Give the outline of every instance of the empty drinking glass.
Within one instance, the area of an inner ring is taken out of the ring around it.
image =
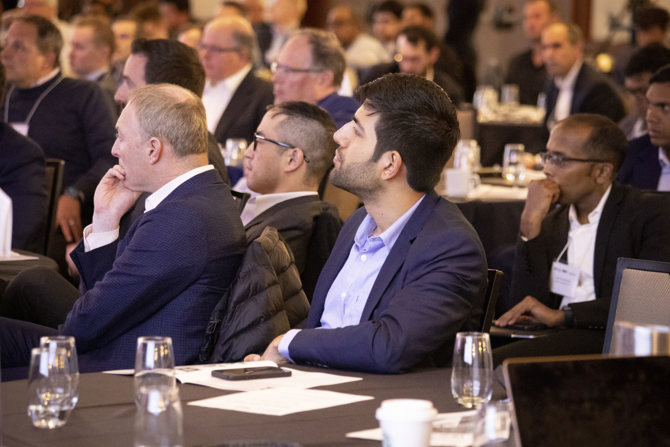
[[[524,144],[506,144],[504,148],[503,169],[503,178],[517,187],[525,178],[525,166],[524,164],[525,148]]]
[[[493,378],[493,364],[489,334],[478,332],[459,332],[456,336],[456,340],[454,345],[451,382],[452,395],[460,404],[468,408],[477,407],[488,402],[492,396]]]
[[[247,148],[248,142],[243,138],[228,138],[226,142],[223,154],[225,164],[228,166],[237,166],[242,164],[244,158],[244,154]]]
[[[159,447],[183,445],[183,415],[174,370],[174,357],[171,337],[139,337],[137,345],[134,384],[137,409],[135,425],[135,447],[155,446]]]
[[[29,370],[28,389],[28,413],[34,426],[40,428],[52,429],[62,427],[66,422],[77,401],[78,371],[73,371],[67,348],[52,346],[48,347],[36,347],[31,350],[31,358]]]

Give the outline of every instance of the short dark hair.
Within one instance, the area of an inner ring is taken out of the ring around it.
[[[140,38],[134,40],[131,47],[131,53],[144,55],[147,59],[145,70],[145,80],[147,84],[170,83],[186,88],[201,97],[205,83],[205,73],[196,50],[180,42],[167,39],[150,39]]]
[[[372,161],[378,160],[384,152],[395,150],[400,154],[407,170],[407,181],[410,187],[416,191],[427,193],[432,191],[438,182],[443,168],[451,155],[460,135],[459,125],[455,107],[444,90],[435,83],[418,76],[406,74],[388,74],[356,89],[356,96],[363,106],[379,116],[375,129],[377,141]]]
[[[670,21],[670,15],[666,9],[658,7],[648,7],[637,11],[634,18],[634,28],[641,30],[649,30],[656,27],[666,30]]]
[[[332,165],[336,147],[337,146],[333,138],[336,128],[334,121],[325,110],[313,104],[300,101],[287,101],[267,108],[271,116],[280,115],[284,117],[278,132],[281,139],[301,148],[309,161],[306,165],[308,177],[312,184],[318,185]]]
[[[399,35],[405,36],[408,42],[415,46],[416,46],[423,42],[427,51],[440,46],[440,42],[436,34],[426,27],[418,25],[411,25],[404,28],[400,31]]]
[[[650,73],[652,74],[665,65],[670,63],[670,49],[659,43],[652,43],[634,52],[626,66],[624,73],[625,77],[633,76],[645,73]]]
[[[403,7],[403,5],[397,1],[393,0],[386,0],[372,7],[370,17],[374,16],[375,13],[382,12],[388,12],[394,15],[397,19],[401,19]]]
[[[18,21],[36,26],[37,35],[36,44],[41,54],[53,53],[55,55],[54,60],[54,67],[60,68],[60,55],[63,45],[63,39],[61,34],[57,27],[49,20],[40,16],[34,15],[23,15],[12,18],[12,24]]]
[[[550,13],[557,13],[558,9],[555,2],[552,0],[526,0],[523,5],[527,4],[539,2],[544,2],[548,6]]]
[[[614,178],[626,154],[628,148],[628,144],[626,136],[616,123],[609,118],[599,114],[585,114],[574,114],[559,122],[557,126],[564,128],[568,131],[572,130],[583,129],[590,130],[589,135],[582,145],[582,149],[585,155],[589,158],[606,160],[614,165]]]
[[[656,83],[670,83],[670,64],[663,66],[656,71],[652,76],[650,80],[650,85]]]
[[[230,7],[236,9],[241,16],[246,17],[248,16],[249,12],[249,8],[245,5],[244,4],[237,1],[227,0],[221,3],[222,8],[223,7]]]
[[[188,0],[160,0],[159,4],[170,4],[174,5],[177,10],[181,12],[186,12],[188,13],[190,9],[189,2]]]
[[[413,2],[405,5],[403,9],[414,9],[418,10],[423,17],[429,19],[434,19],[434,13],[431,7],[427,3],[423,2]]]

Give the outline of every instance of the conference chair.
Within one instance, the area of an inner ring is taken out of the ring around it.
[[[284,333],[305,319],[309,310],[309,303],[303,291],[298,271],[292,254],[274,227],[266,227],[260,236],[248,245],[232,286],[226,291],[213,311],[200,349],[199,360],[203,363],[234,362],[242,360],[246,354],[261,353],[275,337]]]
[[[45,236],[42,254],[47,254],[50,242],[57,230],[57,225],[56,218],[58,202],[62,191],[62,183],[65,163],[64,160],[52,158],[46,159],[45,174],[45,180],[47,192],[47,201],[48,205]]]
[[[610,353],[614,322],[625,321],[636,324],[651,324],[670,325],[670,263],[655,261],[625,258],[619,258],[618,261],[606,330],[603,353]]]
[[[302,287],[310,303],[314,292],[317,281],[323,267],[328,259],[339,234],[343,221],[339,218],[337,209],[328,203],[324,202],[321,214],[315,218],[314,224],[307,251],[307,255],[304,269],[301,275]]]
[[[489,332],[495,315],[496,306],[503,280],[504,274],[502,271],[494,269],[488,269],[488,282],[484,302],[484,306],[483,310],[481,332]]]

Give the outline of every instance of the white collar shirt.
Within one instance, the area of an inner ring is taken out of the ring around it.
[[[252,68],[252,64],[247,64],[243,69],[214,85],[207,79],[203,92],[202,101],[206,111],[208,130],[212,133],[214,133],[219,122],[229,103],[239,86]]]
[[[552,127],[558,122],[566,118],[570,115],[571,107],[576,79],[583,63],[581,60],[578,60],[564,77],[556,77],[553,82],[559,90],[552,116],[553,120]]]
[[[659,163],[661,168],[661,172],[657,188],[658,191],[670,191],[670,160],[667,155],[663,148],[659,147]]]
[[[569,219],[570,227],[568,235],[568,265],[579,268],[580,274],[577,288],[574,297],[564,296],[561,302],[561,308],[572,303],[590,301],[596,298],[595,294],[594,277],[593,270],[595,246],[599,222],[606,202],[609,196],[611,189],[610,185],[595,208],[588,214],[588,223],[582,224],[578,220],[575,206],[571,205],[569,211]]]

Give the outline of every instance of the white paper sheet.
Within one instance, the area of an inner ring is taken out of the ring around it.
[[[348,394],[322,390],[287,388],[274,388],[233,394],[190,402],[187,404],[196,406],[259,414],[281,416],[289,414],[326,408],[374,399],[373,397]]]
[[[7,256],[0,256],[0,262],[9,261],[9,262],[14,261],[36,260],[40,259],[36,256],[32,256],[20,254],[16,252],[11,251],[9,255]]]
[[[321,372],[307,372],[289,368],[284,368],[292,371],[291,377],[284,377],[233,381],[212,377],[211,372],[217,369],[232,369],[248,367],[260,367],[277,366],[273,361],[257,361],[255,362],[246,362],[211,364],[179,366],[175,368],[176,377],[179,382],[186,384],[194,384],[222,390],[239,391],[253,391],[274,388],[295,388],[302,389],[339,384],[362,380],[360,377],[344,376]],[[104,373],[122,375],[134,375],[133,369],[123,370],[106,371]]]
[[[446,413],[438,414],[433,423],[433,430],[430,443],[431,446],[464,447],[472,446],[474,439],[474,419],[477,414],[476,410]],[[382,432],[380,428],[376,428],[349,433],[345,436],[352,438],[382,441]]]
[[[240,391],[253,391],[274,388],[297,388],[301,389],[333,385],[361,380],[361,377],[343,376],[321,372],[307,372],[289,368],[284,368],[291,370],[292,375],[288,377],[231,381],[210,376],[212,370],[219,369],[232,369],[246,367],[255,367],[276,366],[274,362],[266,361],[257,362],[197,365],[176,367],[176,376],[180,382],[200,385],[223,390]]]

